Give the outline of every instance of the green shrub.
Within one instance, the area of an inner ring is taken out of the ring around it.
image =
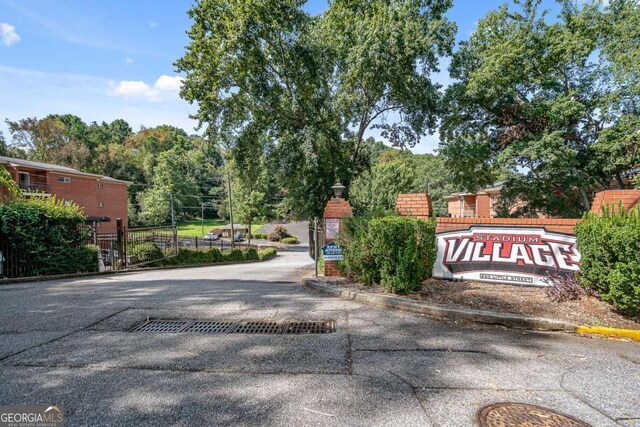
[[[362,282],[370,286],[374,283],[380,281],[380,278],[375,259],[371,251],[372,247],[372,243],[368,238],[368,229],[360,229],[355,230],[350,242],[341,241],[340,244],[345,248],[343,252],[344,260],[338,263],[341,272],[345,275],[359,282]]]
[[[577,243],[581,255],[580,272],[577,277],[581,285],[599,292],[604,300],[610,303],[620,312],[632,316],[640,316],[640,206],[631,211],[622,210],[618,213],[604,212],[601,217],[589,212],[575,228]]]
[[[281,225],[277,225],[273,230],[268,236],[268,239],[271,241],[276,242],[280,241],[284,238],[291,237],[290,233],[288,231],[285,227]]]
[[[230,262],[231,261],[243,261],[244,259],[244,255],[242,251],[243,250],[237,249],[227,251],[223,252],[223,257],[224,261]]]
[[[258,251],[258,255],[259,259],[263,261],[266,260],[270,259],[275,258],[277,254],[277,250],[273,248],[265,248]]]
[[[183,248],[179,248],[177,256],[171,257],[154,264],[154,266],[166,266],[189,265],[201,265],[210,264],[223,261],[223,255],[216,247],[205,251]]]
[[[84,226],[84,216],[81,208],[74,204],[68,205],[54,197],[36,197],[28,199],[5,200],[0,205],[0,222],[9,253],[26,255],[14,257],[13,268],[22,276],[31,276],[47,274],[60,274],[87,271],[95,271],[97,267],[97,256],[94,264],[89,258],[88,250],[84,245],[89,236],[89,228]]]
[[[253,248],[248,248],[250,249],[245,250],[243,254],[244,255],[244,259],[248,261],[252,261],[259,260],[258,252],[257,250]]]
[[[134,256],[137,260],[137,263],[156,261],[162,259],[164,255],[161,249],[155,244],[151,242],[146,242],[144,243],[128,245],[127,250],[127,256],[133,258]]]
[[[436,256],[435,222],[403,217],[387,217],[379,219],[373,219],[369,224],[368,238],[371,245],[371,254],[375,261],[377,273],[380,278],[380,284],[395,293],[407,293],[416,291],[421,288],[421,282],[430,276]]]
[[[254,233],[256,234],[252,234],[252,238],[259,239],[266,239],[268,238],[268,234],[266,233]]]
[[[99,269],[99,262],[100,250],[97,246],[91,245],[85,245],[78,247],[68,247],[59,249],[51,253],[47,259],[44,267],[38,269],[37,274],[41,275],[62,274],[81,272],[97,272]]]
[[[288,244],[295,244],[299,243],[298,238],[294,236],[292,237],[287,237],[280,240],[281,243]]]

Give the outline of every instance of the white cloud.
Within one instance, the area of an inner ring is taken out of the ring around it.
[[[125,59],[126,64],[130,64],[134,63],[134,60],[132,58],[128,57],[126,58]]]
[[[6,46],[10,46],[20,41],[21,37],[15,32],[15,27],[9,24],[5,23],[0,23],[0,38],[2,39],[2,43]]]
[[[162,99],[162,94],[176,94],[179,92],[183,77],[175,76],[161,75],[157,80],[153,86],[141,81],[132,81],[124,80],[117,83],[109,82],[108,95],[120,97],[127,99],[144,99],[150,101],[158,101]]]
[[[156,82],[154,86],[160,91],[175,92],[179,92],[182,84],[183,78],[179,76],[175,76],[161,75]]]
[[[195,132],[194,128],[197,123],[189,117],[197,112],[197,106],[190,104],[176,95],[165,92],[159,92],[158,96],[163,102],[150,102],[145,98],[130,99],[125,101],[122,96],[110,96],[105,89],[109,84],[108,79],[92,75],[65,73],[55,73],[9,67],[0,65],[0,93],[4,102],[0,102],[0,129],[8,139],[9,133],[4,119],[17,120],[29,117],[45,117],[50,114],[75,114],[88,123],[95,121],[99,123],[105,121],[109,122],[119,118],[125,119],[135,130],[141,126],[150,127],[167,124],[182,128],[190,133]],[[117,83],[111,87],[117,88]]]

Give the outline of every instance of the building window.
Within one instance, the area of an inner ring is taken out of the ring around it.
[[[104,203],[102,202],[98,202],[98,206],[99,208],[103,208],[104,207]]]
[[[103,183],[99,182],[97,184],[97,188],[100,189],[104,188],[103,187]]]
[[[71,178],[69,177],[58,177],[58,181],[62,183],[71,183]]]
[[[25,190],[29,189],[30,183],[30,177],[29,173],[21,172],[19,172],[19,185],[21,189]]]

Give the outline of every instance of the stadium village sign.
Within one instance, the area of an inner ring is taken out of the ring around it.
[[[495,282],[543,286],[549,285],[543,280],[551,273],[557,272],[561,274],[575,273],[579,270],[580,255],[576,247],[576,238],[572,235],[547,231],[543,228],[498,226],[472,226],[467,230],[444,232],[437,234],[438,253],[433,273],[434,277],[453,279],[466,279]]]

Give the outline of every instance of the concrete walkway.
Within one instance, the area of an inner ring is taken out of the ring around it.
[[[478,409],[493,402],[520,401],[549,407],[597,426],[640,426],[640,345],[636,343],[582,338],[562,333],[535,333],[490,326],[448,323],[411,314],[365,306],[354,302],[320,295],[303,288],[298,282],[310,260],[305,253],[290,252],[264,263],[158,271],[4,286],[0,288],[0,404],[60,404],[68,419],[67,425],[317,425],[472,426]],[[268,319],[334,319],[337,323],[337,333],[322,335],[267,335],[140,333],[126,332],[148,318],[229,320]]]

